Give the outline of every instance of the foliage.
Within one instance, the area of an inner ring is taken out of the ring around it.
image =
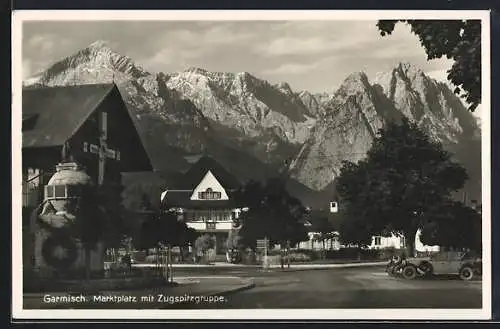
[[[207,234],[203,234],[196,239],[195,244],[195,249],[200,252],[204,254],[215,247],[215,241],[213,237],[211,235]]]
[[[129,236],[131,231],[129,226],[126,221],[125,210],[122,204],[122,199],[121,195],[124,187],[119,183],[118,185],[102,185],[97,189],[99,203],[105,210],[106,214],[105,218],[101,218],[103,227],[102,238],[107,248],[116,248],[121,246],[125,239]]]
[[[146,250],[152,248],[158,248],[162,246],[177,246],[182,247],[194,242],[197,236],[196,231],[187,227],[187,225],[180,219],[178,214],[174,212],[161,212],[159,215],[152,207],[147,196],[143,196],[141,204],[144,219],[140,228],[133,238],[133,243],[137,249]]]
[[[338,180],[338,191],[342,201],[342,220],[340,233],[344,243],[367,244],[372,235],[388,236],[393,233],[401,233],[408,237],[414,237],[418,229],[424,226],[428,221],[435,220],[435,216],[430,216],[436,208],[449,200],[452,192],[462,188],[467,178],[467,174],[464,168],[451,160],[451,154],[445,151],[439,143],[433,141],[414,124],[405,118],[399,123],[389,123],[385,129],[380,130],[367,154],[367,158],[356,163],[344,161]],[[413,253],[414,239],[406,239],[408,250]]]
[[[240,234],[239,233],[239,229],[231,229],[228,234],[227,243],[226,241],[227,247],[227,249],[239,248],[242,247],[241,242],[242,238]]]
[[[481,215],[475,210],[466,206],[460,202],[448,202],[435,210],[431,215],[433,221],[423,227],[420,239],[425,245],[438,245],[450,248],[465,248],[480,251],[482,243],[482,230]]]
[[[470,104],[469,110],[473,112],[481,102],[481,20],[380,20],[377,25],[383,36],[390,35],[399,21],[407,24],[411,27],[411,31],[418,36],[420,41],[426,52],[429,60],[444,57],[454,60],[452,67],[447,71],[448,75],[448,80],[456,86],[454,92],[459,94],[462,89],[465,93],[461,96]]]
[[[289,195],[285,188],[283,179],[273,178],[264,183],[252,181],[245,185],[240,192],[240,198],[248,205],[249,210],[241,215],[243,225],[239,232],[242,244],[255,249],[257,239],[268,238],[271,245],[278,243],[284,245],[289,242],[293,245],[301,241],[305,241],[308,239],[306,231],[302,221],[306,213],[306,210],[299,200]]]
[[[109,219],[105,210],[101,205],[99,194],[95,188],[87,186],[83,186],[81,190],[81,194],[77,201],[74,214],[75,218],[71,221],[67,228],[71,237],[78,239],[81,243],[85,253],[85,275],[86,279],[89,279],[91,274],[91,251],[96,249],[100,241],[101,243],[106,227],[106,223]]]
[[[82,193],[77,202],[75,210],[75,219],[71,221],[67,228],[69,231],[71,236],[81,241],[84,249],[89,250],[94,250],[102,239],[105,228],[105,222],[107,221],[105,209],[101,205],[99,195],[95,188],[84,186],[81,189]]]

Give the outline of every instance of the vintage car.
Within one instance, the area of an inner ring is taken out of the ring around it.
[[[471,280],[474,278],[482,275],[482,260],[473,253],[457,252],[441,252],[426,256],[405,259],[392,268],[393,275],[399,275],[406,279],[413,279],[417,277],[440,275],[458,275],[463,280]]]

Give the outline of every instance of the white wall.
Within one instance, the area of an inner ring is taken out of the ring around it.
[[[209,170],[197,187],[195,188],[193,193],[191,197],[191,200],[199,200],[198,195],[199,192],[203,192],[210,188],[215,192],[220,192],[221,194],[221,199],[217,199],[220,200],[227,200],[229,199],[227,194],[224,188],[223,187],[216,178]]]
[[[389,237],[379,236],[373,236],[372,239],[371,244],[367,247],[370,249],[379,249],[392,248],[399,249],[404,248],[404,241],[403,236],[393,234],[393,235]],[[379,243],[377,243],[377,238],[379,238]]]
[[[415,238],[415,249],[420,252],[437,252],[441,249],[440,248],[439,246],[431,246],[425,245],[420,241],[421,231],[422,230],[418,230],[416,235]]]
[[[378,249],[391,248],[400,249],[405,248],[403,236],[393,235],[390,237],[381,237],[379,246],[375,244],[375,235],[372,239],[371,245],[367,248],[372,249]],[[428,246],[423,244],[420,240],[421,231],[418,229],[415,239],[415,250],[421,252],[435,252],[439,251],[440,246]]]
[[[305,249],[322,250],[323,248],[323,242],[319,241],[314,241],[314,236],[319,233],[313,232],[308,232],[309,241],[303,241],[298,244],[298,248],[301,249]],[[340,242],[338,238],[333,238],[335,239],[326,239],[324,243],[325,249],[328,250],[339,250],[340,248]]]

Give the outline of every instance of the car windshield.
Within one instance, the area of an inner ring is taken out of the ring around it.
[[[432,259],[438,261],[453,261],[460,260],[464,258],[464,253],[462,252],[450,251],[452,252],[443,252],[437,253],[432,256]]]
[[[481,257],[477,254],[477,253],[473,251],[471,251],[464,253],[464,254],[462,258],[463,259],[473,259]]]

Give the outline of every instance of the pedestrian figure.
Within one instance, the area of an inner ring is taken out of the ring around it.
[[[123,256],[122,261],[127,267],[129,273],[133,272],[132,271],[132,262],[130,254],[127,254]]]

